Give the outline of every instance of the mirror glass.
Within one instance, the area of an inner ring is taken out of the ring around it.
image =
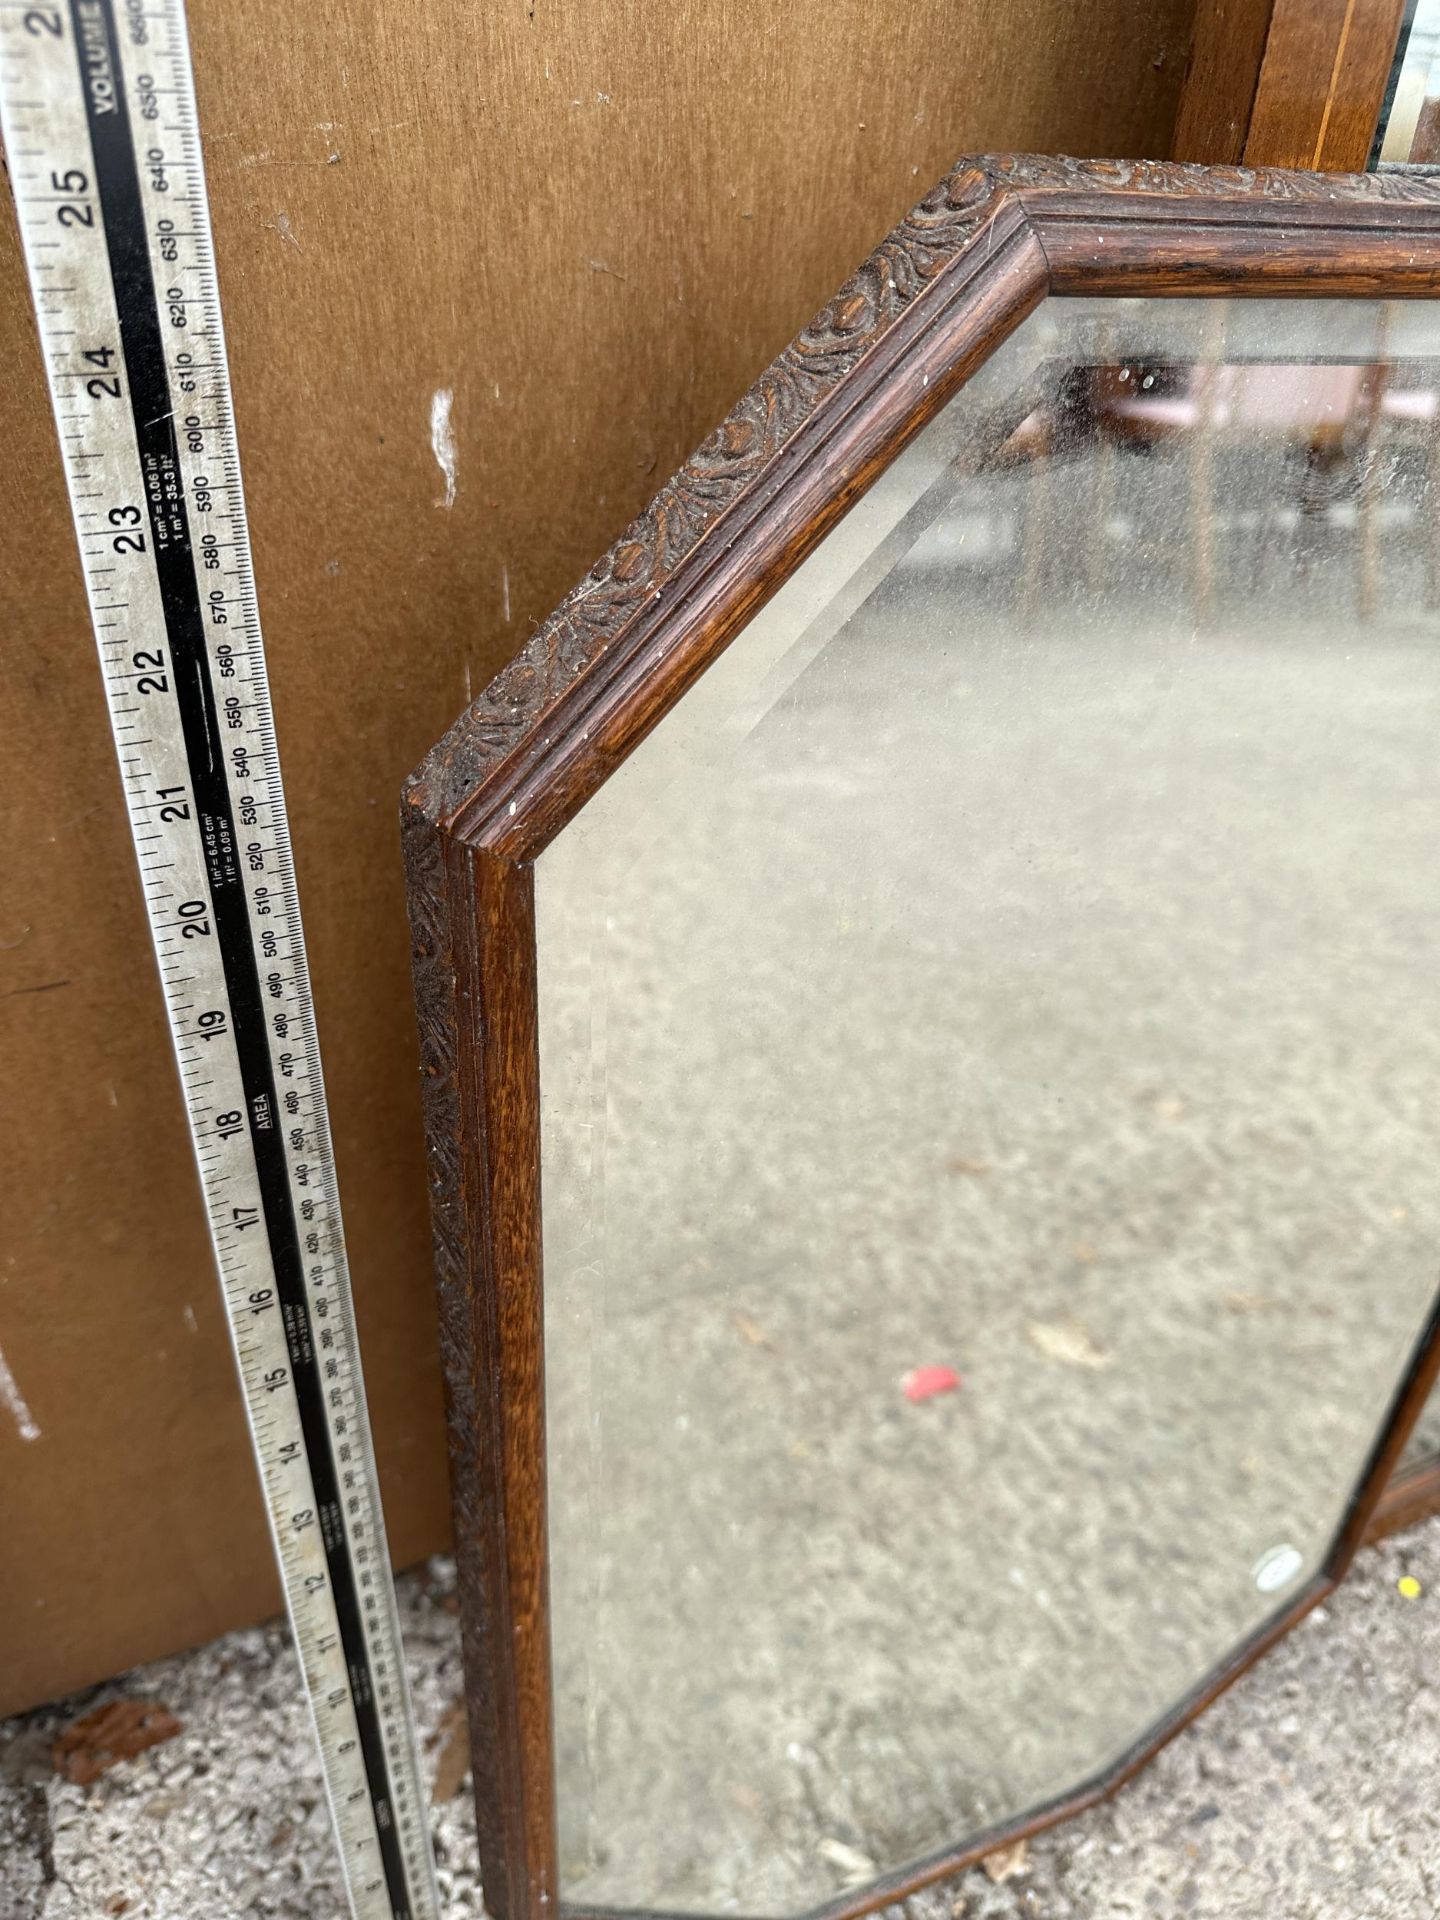
[[[1439,325],[1428,303],[1054,300],[1037,310],[913,443],[537,863],[549,1472],[562,1897],[583,1905],[776,1916],[808,1909],[1075,1789],[1135,1745],[1319,1571],[1431,1305],[1440,1222],[1440,780]]]

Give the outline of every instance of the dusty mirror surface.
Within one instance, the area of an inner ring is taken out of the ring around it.
[[[1436,884],[1440,538],[1440,328],[1428,303],[1050,300],[1024,323],[537,861],[549,1470],[561,1895],[589,1905],[780,1915],[808,1908],[1080,1786],[1133,1745],[1318,1571],[1431,1304],[1440,1154],[1440,891]]]

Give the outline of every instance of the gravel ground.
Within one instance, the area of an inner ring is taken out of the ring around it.
[[[1080,1920],[1178,1914],[1208,1920],[1430,1920],[1440,1906],[1440,1806],[1432,1790],[1440,1765],[1440,1519],[1361,1557],[1348,1585],[1110,1803],[1032,1842],[1023,1869],[997,1885],[979,1868],[909,1901],[908,1920]],[[256,1920],[342,1920],[345,1909],[288,1633],[279,1624],[236,1634],[0,1726],[0,1920]],[[440,1764],[454,1782],[455,1755],[446,1738],[461,1680],[448,1562],[401,1578],[401,1602],[428,1779]],[[57,1777],[49,1756],[57,1733],[102,1702],[119,1698],[162,1701],[183,1725],[175,1738],[81,1786]],[[443,1912],[448,1920],[482,1913],[468,1789],[435,1808]],[[1420,1582],[1416,1599],[1399,1592],[1402,1578]]]

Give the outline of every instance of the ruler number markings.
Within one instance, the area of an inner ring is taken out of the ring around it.
[[[13,176],[63,457],[141,875],[267,1505],[312,1709],[349,1893],[357,1920],[432,1920],[436,1897],[366,1412],[244,514],[181,0],[66,0],[62,6],[0,1],[0,107],[8,151],[37,162]],[[63,285],[41,280],[61,265]]]

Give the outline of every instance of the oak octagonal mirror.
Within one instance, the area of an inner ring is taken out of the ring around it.
[[[965,163],[886,241],[425,762],[405,800],[476,1787],[487,1903],[500,1920],[564,1908],[771,1916],[868,1907],[1112,1787],[1339,1578],[1433,1375],[1440,1148],[1440,779],[1440,187],[1023,159]]]

